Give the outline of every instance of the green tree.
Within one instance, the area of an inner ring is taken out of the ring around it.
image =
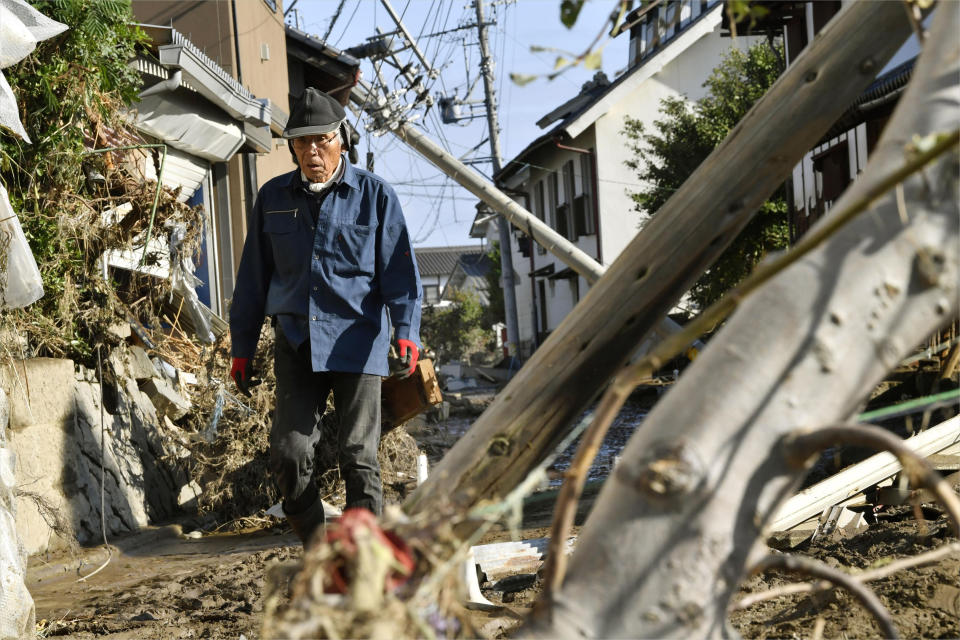
[[[502,274],[500,245],[498,241],[494,241],[486,255],[491,262],[490,268],[484,276],[488,301],[486,312],[487,325],[505,322],[504,294],[501,282],[501,274]]]
[[[490,326],[487,322],[485,308],[473,293],[456,290],[451,295],[452,305],[427,307],[423,310],[421,324],[421,336],[425,345],[435,350],[440,361],[467,360],[471,354],[482,352],[489,347],[492,337]]]
[[[681,98],[668,98],[661,101],[660,115],[649,131],[640,120],[627,117],[623,130],[634,157],[625,164],[635,170],[643,188],[631,194],[638,212],[653,216],[775,81],[782,69],[782,47],[759,42],[744,51],[733,49],[720,62],[703,85],[707,90],[706,95],[692,104]],[[788,225],[785,192],[782,186],[761,208],[757,214],[718,259],[693,286],[690,296],[701,306],[709,305],[742,280],[768,252],[786,248],[788,241]]]

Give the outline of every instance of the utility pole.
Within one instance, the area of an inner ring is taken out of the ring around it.
[[[382,96],[376,94],[367,82],[360,80],[351,90],[350,99],[358,110],[364,110],[372,119],[376,126],[388,131],[415,150],[435,166],[520,229],[532,239],[592,284],[596,283],[606,271],[605,267],[501,191],[487,179],[446,151],[441,146],[393,112],[390,102]],[[680,325],[665,315],[653,330],[661,339],[681,331]],[[702,351],[703,345],[698,339],[694,345]]]
[[[487,36],[487,25],[484,20],[483,7],[483,0],[474,0],[481,58],[480,66],[484,84],[486,109],[492,158],[493,174],[496,175],[501,170],[501,158],[496,100],[493,73],[493,62],[490,57]],[[512,359],[516,355],[519,336],[514,272],[513,271],[510,223],[506,217],[501,215],[498,220],[500,247],[501,270],[503,285],[505,320],[507,329],[508,354]]]

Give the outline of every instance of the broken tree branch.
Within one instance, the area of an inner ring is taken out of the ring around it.
[[[891,576],[900,571],[937,562],[944,558],[960,553],[960,542],[954,542],[914,556],[900,559],[877,568],[850,574],[852,579],[862,582],[868,582]],[[730,610],[737,610],[744,609],[764,601],[784,596],[816,592],[834,588],[834,583],[827,581],[820,581],[811,583],[795,583],[748,595],[744,597],[732,606]]]
[[[853,444],[890,452],[898,458],[912,485],[916,487],[924,487],[931,490],[946,510],[951,520],[956,534],[960,536],[960,497],[952,489],[950,485],[923,457],[918,455],[905,444],[903,440],[887,430],[869,425],[854,425],[844,424],[824,427],[811,431],[797,431],[786,435],[783,440],[783,453],[787,463],[795,468],[804,469],[811,458],[828,447],[844,444]]]
[[[787,554],[770,554],[754,566],[752,573],[757,573],[772,569],[776,569],[821,578],[835,585],[844,587],[875,617],[884,638],[899,638],[899,634],[894,624],[890,613],[872,590],[861,582],[854,579],[848,574],[823,563],[815,559]]]
[[[675,386],[657,404],[623,450],[621,462],[606,483],[581,531],[567,574],[544,615],[532,621],[528,636],[549,638],[646,637],[705,638],[725,635],[727,606],[752,555],[763,553],[764,524],[799,484],[803,473],[770,453],[795,425],[846,422],[873,387],[925,338],[956,316],[960,302],[957,197],[958,154],[944,153],[922,173],[903,180],[904,199],[910,214],[906,224],[901,220],[893,194],[889,194],[747,298]],[[960,55],[951,26],[960,15],[958,3],[941,3],[912,79],[863,173],[833,206],[840,211],[864,196],[903,163],[906,144],[953,128],[960,103]],[[823,43],[830,26],[810,46]],[[715,184],[697,185],[708,193]],[[816,226],[829,224],[830,215]]]

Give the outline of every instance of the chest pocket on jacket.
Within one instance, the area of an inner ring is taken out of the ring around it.
[[[336,224],[335,229],[335,244],[337,251],[337,257],[334,270],[338,275],[351,276],[362,275],[373,276],[375,271],[375,236],[371,227],[367,226],[348,224]]]
[[[304,251],[309,251],[309,247],[300,247],[303,241],[297,232],[297,208],[288,210],[265,211],[263,218],[263,231],[268,235],[273,251],[275,264],[280,273],[296,268],[297,264],[297,257]]]
[[[279,234],[292,233],[296,228],[296,216],[299,209],[291,209],[289,210],[284,210],[266,211],[264,214],[263,231],[272,234]]]

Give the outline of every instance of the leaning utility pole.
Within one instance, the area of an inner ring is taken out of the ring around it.
[[[497,110],[493,74],[493,62],[490,57],[487,36],[487,25],[484,20],[483,9],[483,0],[475,0],[476,15],[481,57],[480,67],[484,81],[486,109],[494,177],[501,169],[501,158]],[[519,342],[519,334],[515,285],[512,258],[510,223],[502,214],[498,220],[500,244],[501,273],[502,277],[505,320],[507,328],[508,353],[512,358],[516,353],[516,349]]]

